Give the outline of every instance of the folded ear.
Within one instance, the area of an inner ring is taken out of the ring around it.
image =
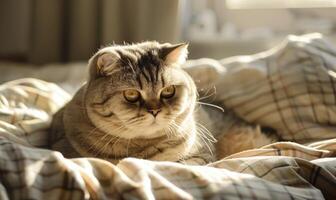
[[[167,65],[173,64],[177,64],[181,65],[182,64],[186,61],[188,53],[188,44],[184,43],[180,43],[182,44],[170,45],[162,47],[161,53],[161,57]]]
[[[100,51],[94,55],[89,61],[89,79],[92,80],[101,77],[111,75],[116,68],[117,63],[119,59],[119,58],[115,53],[107,51]]]

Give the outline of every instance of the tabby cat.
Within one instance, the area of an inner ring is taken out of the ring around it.
[[[227,126],[229,121],[237,125],[235,117],[229,117],[217,123],[222,117],[216,117],[217,122],[210,120],[208,113],[198,106],[196,87],[192,79],[181,67],[186,60],[188,51],[186,44],[160,44],[156,42],[145,42],[137,44],[107,47],[98,51],[89,61],[89,74],[88,81],[80,88],[71,101],[55,114],[51,128],[50,145],[52,149],[60,151],[67,157],[76,157],[81,156],[102,158],[116,163],[121,159],[127,157],[134,157],[153,160],[182,162],[192,164],[204,164],[216,160],[214,145],[215,140],[213,136],[224,139],[218,143],[218,154],[222,157],[240,150],[254,147],[256,144],[248,144],[242,147],[238,146],[235,150],[232,144],[232,140],[241,143],[246,136],[246,130],[236,129],[235,134],[228,134],[224,137],[217,137],[224,131],[229,132],[234,126]],[[264,137],[261,133],[250,128],[253,134]],[[263,138],[264,143],[269,143],[271,139]],[[208,109],[210,113],[214,110]],[[208,130],[214,134],[212,136]]]

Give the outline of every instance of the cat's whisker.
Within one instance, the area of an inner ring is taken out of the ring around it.
[[[135,118],[130,120],[128,120],[123,123],[127,126],[134,126],[135,123],[140,122],[145,118],[143,117],[139,118]]]
[[[101,149],[97,152],[97,156],[98,155],[101,153],[106,155],[107,157],[107,152],[106,154],[105,149],[109,146],[112,141],[116,141],[115,142],[119,140],[121,138],[117,137],[112,137],[106,144],[101,147],[103,148],[99,148]],[[112,144],[111,148],[112,150],[113,146]]]
[[[204,131],[203,133],[207,136],[209,136],[206,138],[210,139],[208,140],[214,143],[218,141],[215,139],[215,138],[207,128],[201,124],[197,122],[196,121],[196,126],[198,126],[199,130],[203,130]]]
[[[108,151],[107,153],[105,150],[109,145],[111,142],[117,140],[117,138],[115,137],[113,137],[109,139],[107,143],[106,141],[106,143],[101,145],[98,150],[97,149],[96,156],[98,156],[104,158],[108,155]]]
[[[207,106],[216,108],[223,112],[224,112],[224,109],[221,107],[213,104],[202,102],[197,101],[196,103],[199,104]]]
[[[209,151],[212,156],[213,154],[212,149],[205,139],[204,137],[199,137],[204,143],[207,148]]]
[[[88,151],[91,151],[99,141],[100,143],[101,141],[102,140],[110,134],[106,133],[102,138],[101,136],[101,139],[96,141],[96,142],[89,147]],[[96,127],[92,129],[89,133],[90,134],[94,133],[98,128],[99,127]],[[105,126],[100,126],[103,127]]]
[[[181,132],[182,132],[182,134],[178,134],[178,131],[174,131],[174,132],[176,135],[176,137],[182,137],[184,141],[185,140],[189,139],[185,136],[188,136],[186,135],[187,133],[182,129],[183,128],[178,125],[178,123],[177,125],[174,121],[171,125],[175,127],[171,127],[177,129]],[[185,145],[186,145],[186,143],[182,143]]]
[[[169,125],[167,126],[168,132],[169,137],[170,135],[169,139],[175,138],[174,137],[175,135],[175,133],[172,128],[171,125]],[[171,137],[172,138],[170,138],[170,137]]]
[[[110,134],[105,134],[102,138],[93,143],[89,148],[88,151],[90,151],[96,147],[96,145],[109,135]]]
[[[182,133],[181,135],[184,140],[188,140],[188,138],[186,138],[187,134],[186,132],[185,134],[185,130],[182,129],[182,131],[181,129]],[[198,146],[202,146],[196,139],[194,142],[193,140],[193,145],[197,144],[196,145],[197,148],[198,148],[197,146],[200,145]],[[187,148],[187,143],[185,142],[181,143],[183,144],[184,148]],[[174,122],[172,125],[176,127],[180,127],[179,125]],[[180,159],[180,161],[183,157],[181,152],[179,156],[178,156]]]
[[[110,134],[105,134],[102,138],[98,140],[93,144],[91,145],[90,149],[95,148],[96,150],[96,151],[94,155],[96,156],[100,155],[99,154],[102,150],[102,148],[98,148],[97,145],[98,147],[100,143],[104,143],[102,142],[103,138],[105,138]],[[112,136],[111,138],[113,138]],[[102,146],[104,146],[103,144]]]
[[[198,112],[202,107],[201,104],[197,104],[197,102],[194,109],[194,112]]]
[[[216,91],[217,93],[216,88],[214,85],[213,87],[209,88],[208,89],[205,93],[204,96],[199,98],[198,101],[203,100],[209,98],[214,95],[216,95]],[[215,90],[210,94],[207,93],[209,93],[211,89]]]
[[[114,146],[119,142],[121,138],[119,138],[112,144],[111,148],[112,150]],[[117,152],[114,153],[115,158],[115,160],[117,156]]]
[[[102,142],[106,137],[111,136],[112,140],[114,137],[114,136],[108,133],[105,133],[102,137],[91,145],[88,150],[90,151],[95,148],[96,148],[96,149],[97,151],[95,155],[96,156],[100,153],[102,149],[101,148],[97,148],[96,147],[98,143]],[[92,129],[89,133],[90,134],[91,134],[98,130],[98,129],[111,128],[112,128],[110,124],[105,124],[101,126],[98,126]],[[121,126],[115,129],[113,130],[115,131],[119,131],[125,128],[125,126]]]
[[[89,147],[89,150],[91,150],[96,147],[97,144],[103,141],[106,137],[111,136],[111,139],[115,138],[114,136],[108,133],[105,133],[104,136],[103,136],[93,144]],[[104,128],[108,127],[107,128],[111,126],[112,125],[105,125],[103,126],[97,127],[93,129],[90,133],[92,133],[92,132],[97,130],[99,128]],[[105,148],[103,149],[100,148],[96,148],[99,149],[95,156],[96,156],[101,152],[105,150]],[[126,127],[122,126],[120,127],[119,127],[113,131],[118,131]],[[104,146],[105,147],[106,145],[107,144],[108,144],[107,142]]]
[[[163,129],[164,134],[167,136],[168,140],[170,140],[172,135],[171,134],[170,132],[169,125]]]
[[[216,139],[206,133],[206,131],[201,129],[200,127],[197,132],[201,138],[202,138],[207,141],[207,142],[211,144],[216,142]]]
[[[174,137],[178,136],[178,135],[177,131],[174,130],[174,126],[173,128],[172,125],[167,126],[169,127],[170,135],[171,133],[172,137]]]
[[[169,128],[169,126],[167,126],[167,127],[163,129],[164,134],[167,136],[168,140],[170,140],[172,135],[171,134]]]
[[[171,130],[177,129],[181,128],[174,122],[173,121],[170,125],[169,123]],[[174,133],[173,134],[176,136],[178,136],[178,131],[176,130],[172,132]],[[183,135],[182,133],[181,136]]]

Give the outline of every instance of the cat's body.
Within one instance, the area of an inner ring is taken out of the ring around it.
[[[147,42],[134,45],[116,46],[105,48],[97,52],[89,62],[89,69],[90,73],[88,82],[84,84],[69,103],[54,116],[50,138],[50,145],[52,149],[60,151],[67,157],[77,157],[82,156],[103,158],[115,163],[126,157],[134,157],[153,160],[183,162],[194,164],[204,164],[215,160],[214,139],[207,129],[216,137],[220,139],[217,154],[222,157],[234,152],[220,147],[235,146],[229,143],[231,139],[243,142],[245,135],[244,126],[252,130],[234,117],[230,117],[225,123],[222,113],[210,109],[207,113],[202,108],[196,109],[197,102],[197,94],[196,87],[191,77],[181,68],[181,64],[185,61],[187,52],[187,45],[179,45],[161,44],[154,42]],[[260,131],[254,131],[254,134],[261,136],[262,144],[266,144],[274,140],[265,137]],[[234,149],[238,151],[256,147],[253,143]],[[238,127],[242,133],[232,134],[223,134],[223,132],[229,132]],[[213,113],[217,116],[216,120],[210,118]]]
[[[204,134],[204,130],[198,131],[194,111],[196,104],[196,88],[190,76],[179,67],[185,60],[187,52],[186,45],[179,45],[159,44],[155,42],[148,42],[134,45],[111,47],[100,50],[89,62],[90,77],[88,82],[80,89],[69,103],[54,116],[50,140],[52,149],[61,151],[65,156],[70,157],[84,156],[104,158],[114,163],[125,157],[134,157],[155,160],[183,161],[193,159],[195,155],[203,164],[213,160],[211,153],[213,147],[209,146],[205,149],[203,143],[204,139],[200,132]]]

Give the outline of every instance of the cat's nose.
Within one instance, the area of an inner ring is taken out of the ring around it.
[[[160,109],[151,109],[147,111],[150,113],[155,117],[157,116],[157,114],[162,110]]]

